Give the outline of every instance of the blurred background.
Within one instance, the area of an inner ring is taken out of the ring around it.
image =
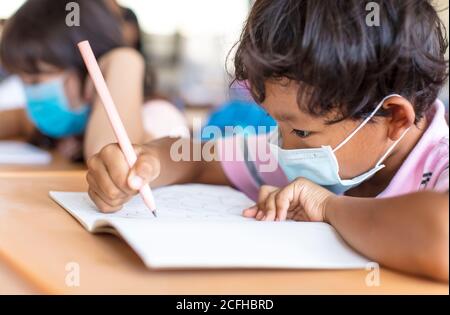
[[[221,103],[226,99],[228,78],[224,67],[227,53],[237,39],[249,9],[251,1],[247,0],[144,0],[117,0],[118,4],[131,9],[138,19],[141,30],[143,51],[147,54],[158,75],[158,88],[161,92],[189,105],[198,106],[208,106]],[[6,19],[13,14],[18,7],[23,4],[26,0],[0,0],[0,19]]]
[[[230,77],[225,66],[227,54],[237,40],[244,21],[254,0],[116,0],[119,5],[130,9],[131,13],[137,18],[141,31],[141,49],[147,56],[157,75],[157,91],[168,98],[181,109],[188,109],[188,114],[205,115],[210,110],[237,96],[229,89]],[[11,16],[25,0],[0,0],[0,19],[4,20]],[[448,29],[448,0],[435,0],[434,3]],[[448,107],[448,82],[446,88],[442,93],[441,97]],[[232,71],[232,67],[228,66],[228,70]]]

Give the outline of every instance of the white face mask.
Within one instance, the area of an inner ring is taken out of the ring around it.
[[[323,146],[320,148],[285,150],[275,143],[273,136],[270,142],[271,152],[278,158],[278,162],[290,182],[300,177],[306,178],[319,185],[337,194],[341,194],[367,180],[380,170],[386,166],[382,164],[385,159],[408,132],[409,128],[405,131],[399,139],[395,141],[392,145],[378,161],[373,168],[362,174],[351,179],[341,179],[339,173],[339,165],[335,153],[338,150],[344,145],[362,128],[366,125],[383,105],[388,98],[399,95],[393,94],[386,97],[379,103],[375,109],[349,136],[333,149],[329,146]],[[278,135],[278,131],[273,134]]]

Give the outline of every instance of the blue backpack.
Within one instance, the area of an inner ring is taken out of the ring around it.
[[[225,126],[238,127],[242,127],[245,134],[257,134],[261,132],[269,132],[271,128],[275,127],[276,123],[274,119],[256,103],[242,100],[234,100],[226,103],[211,114],[205,127],[212,126],[218,127],[221,131],[223,136],[225,135]],[[205,141],[212,140],[215,136],[206,134],[202,136],[202,140]],[[265,127],[258,130],[258,127]],[[255,127],[253,128],[245,128],[247,127]]]

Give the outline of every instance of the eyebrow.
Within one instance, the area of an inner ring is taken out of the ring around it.
[[[290,114],[282,113],[274,113],[273,118],[279,121],[291,121],[295,120],[295,116]]]

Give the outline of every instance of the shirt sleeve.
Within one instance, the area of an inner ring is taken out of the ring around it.
[[[434,188],[433,190],[441,192],[448,192],[449,190],[449,170],[448,165],[447,167],[438,177],[435,183]]]
[[[433,170],[434,171],[430,183],[430,188],[435,191],[444,192],[449,191],[449,139],[444,137],[439,143],[436,150],[437,152]]]
[[[258,136],[248,136],[236,135],[238,136],[224,138],[220,140],[218,145],[220,162],[226,176],[236,188],[244,193],[250,198],[256,201],[258,198],[259,188],[263,185],[269,185],[279,187],[287,184],[287,180],[277,161],[271,153],[268,144],[266,135]]]

